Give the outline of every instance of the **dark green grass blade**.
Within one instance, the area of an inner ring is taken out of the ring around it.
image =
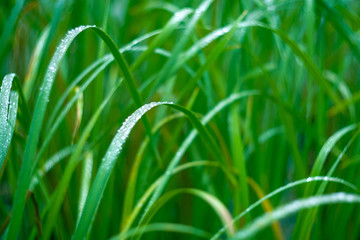
[[[330,4],[325,1],[322,0],[318,2],[320,6],[327,11],[328,15],[326,16],[328,17],[335,28],[339,33],[348,43],[353,51],[352,51],[355,55],[359,62],[360,60],[360,42],[358,37],[352,30],[345,22],[340,14],[336,11],[334,9],[331,5],[331,2]]]
[[[0,65],[1,63],[2,65],[4,56],[9,48],[8,47],[7,48],[9,39],[14,30],[14,28],[25,3],[25,0],[18,0],[15,5],[11,12],[9,19],[7,20],[0,39]]]
[[[154,223],[141,227],[138,229],[131,229],[125,234],[120,234],[111,238],[111,240],[116,240],[127,239],[131,237],[134,237],[142,233],[153,232],[169,232],[180,233],[207,239],[211,237],[210,233],[204,231],[200,229],[190,226],[180,224],[166,223]]]

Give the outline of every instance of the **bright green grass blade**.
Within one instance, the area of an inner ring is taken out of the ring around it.
[[[238,221],[244,216],[250,212],[264,201],[284,191],[295,187],[299,185],[312,183],[317,181],[324,182],[329,182],[338,183],[348,187],[354,191],[360,194],[360,190],[354,185],[342,179],[338,178],[330,177],[317,176],[313,177],[309,177],[305,179],[301,179],[290,183],[284,186],[278,188],[273,191],[257,201],[249,206],[247,209],[238,215],[233,219],[233,223]],[[211,239],[218,239],[224,232],[228,226],[225,226],[219,230]]]
[[[7,154],[15,127],[15,124],[18,106],[18,93],[11,91],[12,83],[16,75],[14,74],[7,74],[3,79],[0,92],[0,169],[3,168],[3,164]]]
[[[238,171],[237,176],[238,174],[237,180],[238,179],[239,188],[236,190],[234,204],[234,213],[236,214],[247,208],[249,204],[249,191],[247,181],[247,173],[245,160],[244,153],[244,149],[243,142],[240,129],[240,122],[238,109],[234,106],[232,106],[229,113],[229,130],[230,144],[233,164],[235,169]]]
[[[324,205],[335,204],[337,203],[360,204],[360,195],[351,194],[339,192],[340,193],[336,193],[319,196],[316,196],[294,201],[282,207],[277,208],[272,212],[264,215],[256,219],[250,224],[246,226],[241,230],[237,232],[233,239],[247,239],[255,235],[255,234],[271,224],[273,222],[282,219],[299,211],[303,209],[307,209],[317,207]]]
[[[12,10],[8,20],[7,20],[4,28],[0,38],[0,65],[1,63],[2,65],[4,56],[9,48],[7,48],[7,45],[10,37],[14,30],[14,28],[25,3],[25,0],[17,0],[15,5]]]
[[[211,236],[210,233],[204,231],[200,229],[190,226],[180,224],[166,223],[154,223],[144,226],[140,227],[137,229],[131,229],[124,234],[120,234],[111,238],[111,240],[115,240],[118,239],[118,240],[130,238],[143,233],[152,232],[171,232],[180,233],[207,239]]]

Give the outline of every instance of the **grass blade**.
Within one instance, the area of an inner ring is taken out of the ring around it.
[[[137,229],[131,229],[125,234],[120,234],[111,238],[111,240],[114,240],[119,239],[117,240],[126,239],[132,237],[133,237],[142,233],[153,232],[173,232],[185,234],[189,234],[189,235],[208,239],[211,235],[208,233],[200,229],[190,226],[180,224],[166,223],[152,223],[154,224],[149,224],[145,226],[141,227]]]
[[[0,64],[4,63],[3,62],[4,54],[5,56],[7,49],[8,51],[7,44],[9,39],[11,35],[12,34],[17,21],[22,10],[25,2],[25,0],[17,0],[15,5],[12,10],[9,18],[6,22],[5,27],[1,35],[0,42]]]
[[[27,141],[25,148],[23,160],[18,181],[18,185],[13,206],[13,213],[10,221],[8,234],[6,239],[13,239],[17,238],[25,205],[26,194],[31,180],[33,168],[37,165],[32,163],[35,156],[43,120],[45,113],[54,79],[59,65],[67,49],[72,41],[79,33],[88,28],[83,26],[69,32],[60,45],[54,55],[48,69],[43,82],[36,102],[36,106],[33,114],[34,118],[32,119]]]
[[[299,200],[296,200],[282,207],[277,208],[272,212],[264,215],[256,219],[250,224],[235,234],[234,239],[247,239],[253,236],[258,232],[263,229],[274,221],[279,220],[297,212],[303,209],[307,209],[317,207],[324,205],[334,204],[339,203],[360,204],[360,195],[350,194],[340,192],[336,193],[319,196],[311,197]]]
[[[250,212],[259,205],[266,200],[284,191],[295,187],[304,184],[308,184],[310,183],[319,181],[324,182],[332,182],[341,184],[348,187],[354,191],[358,193],[360,193],[360,192],[359,188],[358,188],[352,184],[342,179],[332,177],[314,176],[316,177],[311,177],[304,179],[298,180],[285,185],[276,189],[257,201],[249,206],[247,209],[238,215],[233,219],[233,222],[239,221],[241,218]],[[219,230],[211,239],[214,240],[214,239],[218,239],[221,235],[225,231],[228,226],[225,226]]]
[[[227,209],[220,200],[213,196],[201,190],[190,188],[183,189],[177,189],[166,193],[162,196],[154,203],[152,208],[148,211],[142,220],[142,224],[147,225],[151,219],[162,206],[171,199],[180,194],[190,194],[198,197],[205,201],[209,205],[210,205],[219,217],[224,225],[229,225],[228,231],[228,235],[231,236],[235,231],[235,226],[231,222],[231,215]],[[138,239],[142,236],[139,234]]]
[[[0,148],[0,169],[4,168],[3,164],[7,154],[15,127],[15,124],[18,106],[18,94],[11,90],[12,83],[14,78],[16,77],[15,74],[9,74],[4,77],[2,82],[0,94],[0,143],[1,141]]]

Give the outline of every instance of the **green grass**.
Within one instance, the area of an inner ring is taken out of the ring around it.
[[[190,1],[162,0],[82,1],[17,1],[0,2],[0,69],[1,75],[0,110],[0,239],[273,239],[360,239],[360,127],[359,123],[360,65],[360,3],[351,0],[225,1],[204,0]]]

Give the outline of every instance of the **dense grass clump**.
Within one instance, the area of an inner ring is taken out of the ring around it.
[[[348,0],[225,1],[205,0],[189,1],[163,0],[49,1],[18,0],[0,2],[0,69],[1,75],[0,110],[0,239],[203,239],[360,239],[360,126],[359,122],[360,110],[360,2]]]

